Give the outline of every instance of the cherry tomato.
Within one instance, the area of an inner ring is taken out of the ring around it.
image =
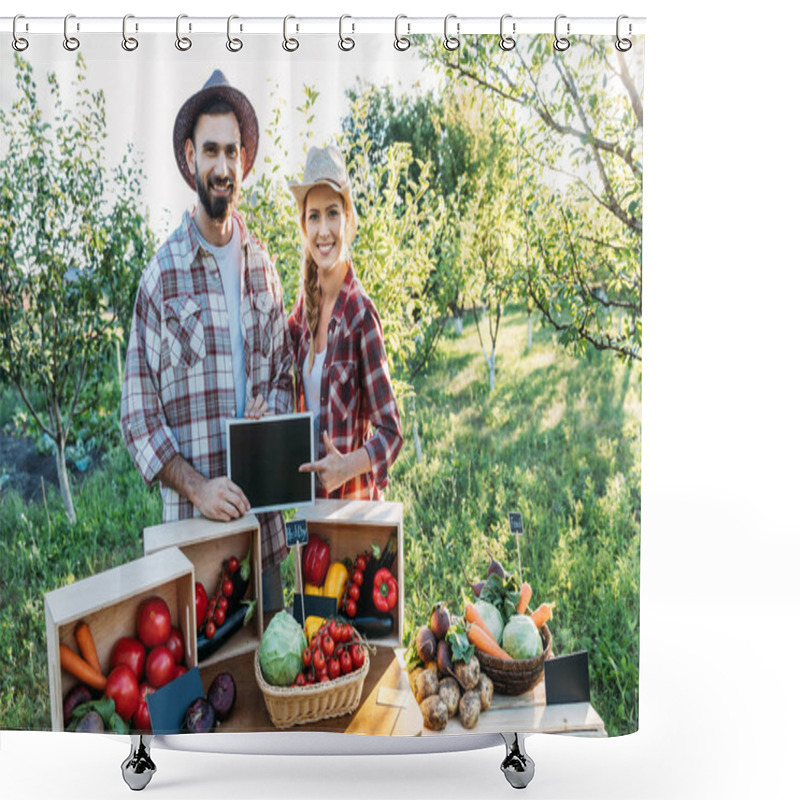
[[[349,651],[346,649],[344,649],[339,657],[340,666],[341,674],[345,675],[349,674],[352,670],[352,660]]]
[[[173,626],[169,636],[165,644],[166,648],[172,653],[176,665],[180,665],[184,661],[185,645],[184,638],[181,631],[176,627]]]
[[[349,642],[353,637],[353,629],[351,625],[345,623],[342,627],[341,642]]]
[[[295,681],[295,685],[298,686],[305,686],[306,684],[306,680],[304,675],[301,671],[297,676]]]
[[[225,595],[219,599],[218,604],[218,608],[222,609],[223,611],[227,612],[229,605],[228,599]]]
[[[364,579],[364,575],[362,570],[356,569],[354,571],[351,579],[353,584],[359,587],[363,585]]]
[[[232,594],[234,589],[233,582],[229,579],[225,579],[222,584],[222,593],[225,598],[230,597]]]
[[[329,676],[326,674],[324,674],[320,677],[319,682],[321,683],[325,682],[329,682],[330,680]]]
[[[360,595],[360,589],[358,584],[354,584],[350,586],[348,592],[348,596],[354,600],[354,601],[358,602]]]
[[[132,637],[124,637],[116,641],[113,649],[111,659],[111,664],[112,668],[120,665],[125,664],[132,669],[136,677],[137,681],[141,681],[144,674],[146,655],[146,651],[144,646],[139,640]]]
[[[316,648],[319,641],[319,636],[318,634],[314,634],[311,638],[309,645],[312,650]]]
[[[176,664],[172,652],[164,645],[153,648],[148,655],[145,667],[145,673],[148,681],[156,690],[170,682],[173,678]]]
[[[311,648],[307,647],[303,650],[302,659],[304,667],[308,668],[311,664],[312,660],[312,652]]]
[[[239,566],[239,561],[234,555],[228,559],[227,566],[230,573],[233,574],[236,572]]]
[[[337,621],[331,621],[329,631],[331,637],[335,643],[339,643],[341,640],[341,627]]]
[[[355,565],[356,570],[361,571],[362,573],[366,570],[367,562],[365,557],[363,554],[358,556],[356,560]],[[362,577],[363,580],[363,574]]]
[[[203,585],[199,582],[195,582],[195,604],[197,625],[200,626],[205,617],[206,612],[208,605],[208,600],[206,591]]]
[[[359,644],[354,644],[350,646],[350,653],[354,669],[357,670],[364,664],[364,652]]]
[[[312,663],[314,670],[317,674],[321,673],[325,667],[325,657],[321,649],[318,648],[314,650],[312,658]]]
[[[205,628],[205,633],[207,638],[212,639],[216,632],[216,626],[213,621],[209,621]]]
[[[349,597],[345,603],[345,612],[350,618],[355,617],[357,610],[357,606],[356,601]]]
[[[335,657],[329,659],[327,666],[327,670],[328,674],[333,681],[340,676],[341,672],[341,667],[339,659]]]
[[[116,713],[126,721],[132,717],[138,706],[140,698],[139,693],[139,685],[132,669],[124,663],[112,669],[108,676],[105,691],[105,697],[111,697],[114,701]]]
[[[315,684],[316,680],[313,669],[308,669],[305,674],[306,685]]]
[[[223,625],[226,617],[224,609],[218,607],[215,612],[214,619],[215,622],[218,627]]]
[[[323,653],[326,657],[330,657],[334,653],[335,644],[331,636],[326,633],[321,641],[321,645]]]

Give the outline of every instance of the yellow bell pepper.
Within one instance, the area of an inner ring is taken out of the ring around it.
[[[318,630],[325,622],[325,618],[317,616],[307,616],[305,622],[305,632],[306,638],[309,643],[311,639]]]
[[[319,587],[307,582],[304,586],[304,594],[308,595],[319,596],[323,596],[323,587]]]
[[[326,597],[336,598],[337,602],[337,607],[341,602],[348,579],[348,571],[346,566],[340,562],[334,562],[329,566],[323,588],[322,594]]]

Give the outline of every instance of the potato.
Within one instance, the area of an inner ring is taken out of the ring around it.
[[[459,703],[459,715],[462,726],[467,729],[474,728],[477,724],[481,709],[481,702],[477,691],[471,690],[464,693]]]
[[[423,721],[426,728],[437,731],[443,730],[446,726],[448,719],[448,712],[447,707],[438,695],[431,695],[423,700],[420,707],[423,717]]]
[[[417,684],[419,679],[424,671],[422,667],[417,667],[408,674],[409,685],[413,695],[419,702],[419,700],[417,697],[418,693]]]
[[[439,687],[439,682],[435,668],[432,670],[425,669],[417,680],[417,698],[420,703],[429,697],[438,693]]]
[[[493,683],[486,673],[481,673],[477,688],[481,704],[481,711],[485,711],[490,708],[493,697]]]
[[[459,701],[461,697],[461,690],[456,680],[450,676],[440,682],[438,694],[447,707],[449,717],[454,716],[458,710]]]
[[[461,661],[456,662],[454,668],[455,676],[462,688],[466,691],[474,689],[478,684],[480,673],[480,663],[474,654],[469,662],[465,663]]]

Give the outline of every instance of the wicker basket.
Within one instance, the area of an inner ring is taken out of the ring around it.
[[[263,678],[256,649],[254,663],[256,680],[263,695],[266,708],[273,723],[278,728],[288,728],[293,726],[346,715],[355,711],[360,703],[363,686],[369,667],[369,654],[366,646],[361,645],[365,656],[363,666],[347,675],[328,682],[298,687],[279,687],[268,684]]]
[[[525,693],[534,687],[543,678],[544,661],[550,656],[552,649],[552,638],[548,627],[545,623],[540,629],[543,645],[543,651],[540,656],[530,659],[508,660],[500,659],[482,652],[476,649],[476,654],[481,666],[481,670],[491,678],[496,692],[508,695],[517,695]]]

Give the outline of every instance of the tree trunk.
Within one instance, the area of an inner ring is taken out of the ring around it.
[[[60,438],[56,443],[57,449],[57,469],[60,489],[68,520],[73,525],[76,521],[76,514],[74,508],[69,482],[69,476],[66,461],[65,450],[66,442]]]
[[[422,463],[422,453],[421,442],[419,437],[417,420],[415,420],[413,424],[413,435],[415,446],[416,455],[417,463]]]
[[[463,316],[459,314],[455,318],[455,327],[456,333],[459,337],[463,335]]]
[[[121,357],[121,349],[119,340],[117,340],[116,345],[116,355],[118,375],[118,382],[121,391],[123,389],[124,377],[122,366]]]
[[[527,321],[528,329],[528,350],[530,351],[532,348],[532,316],[529,312]]]
[[[495,388],[496,372],[496,352],[493,346],[489,362],[490,386],[490,391],[493,391]]]

